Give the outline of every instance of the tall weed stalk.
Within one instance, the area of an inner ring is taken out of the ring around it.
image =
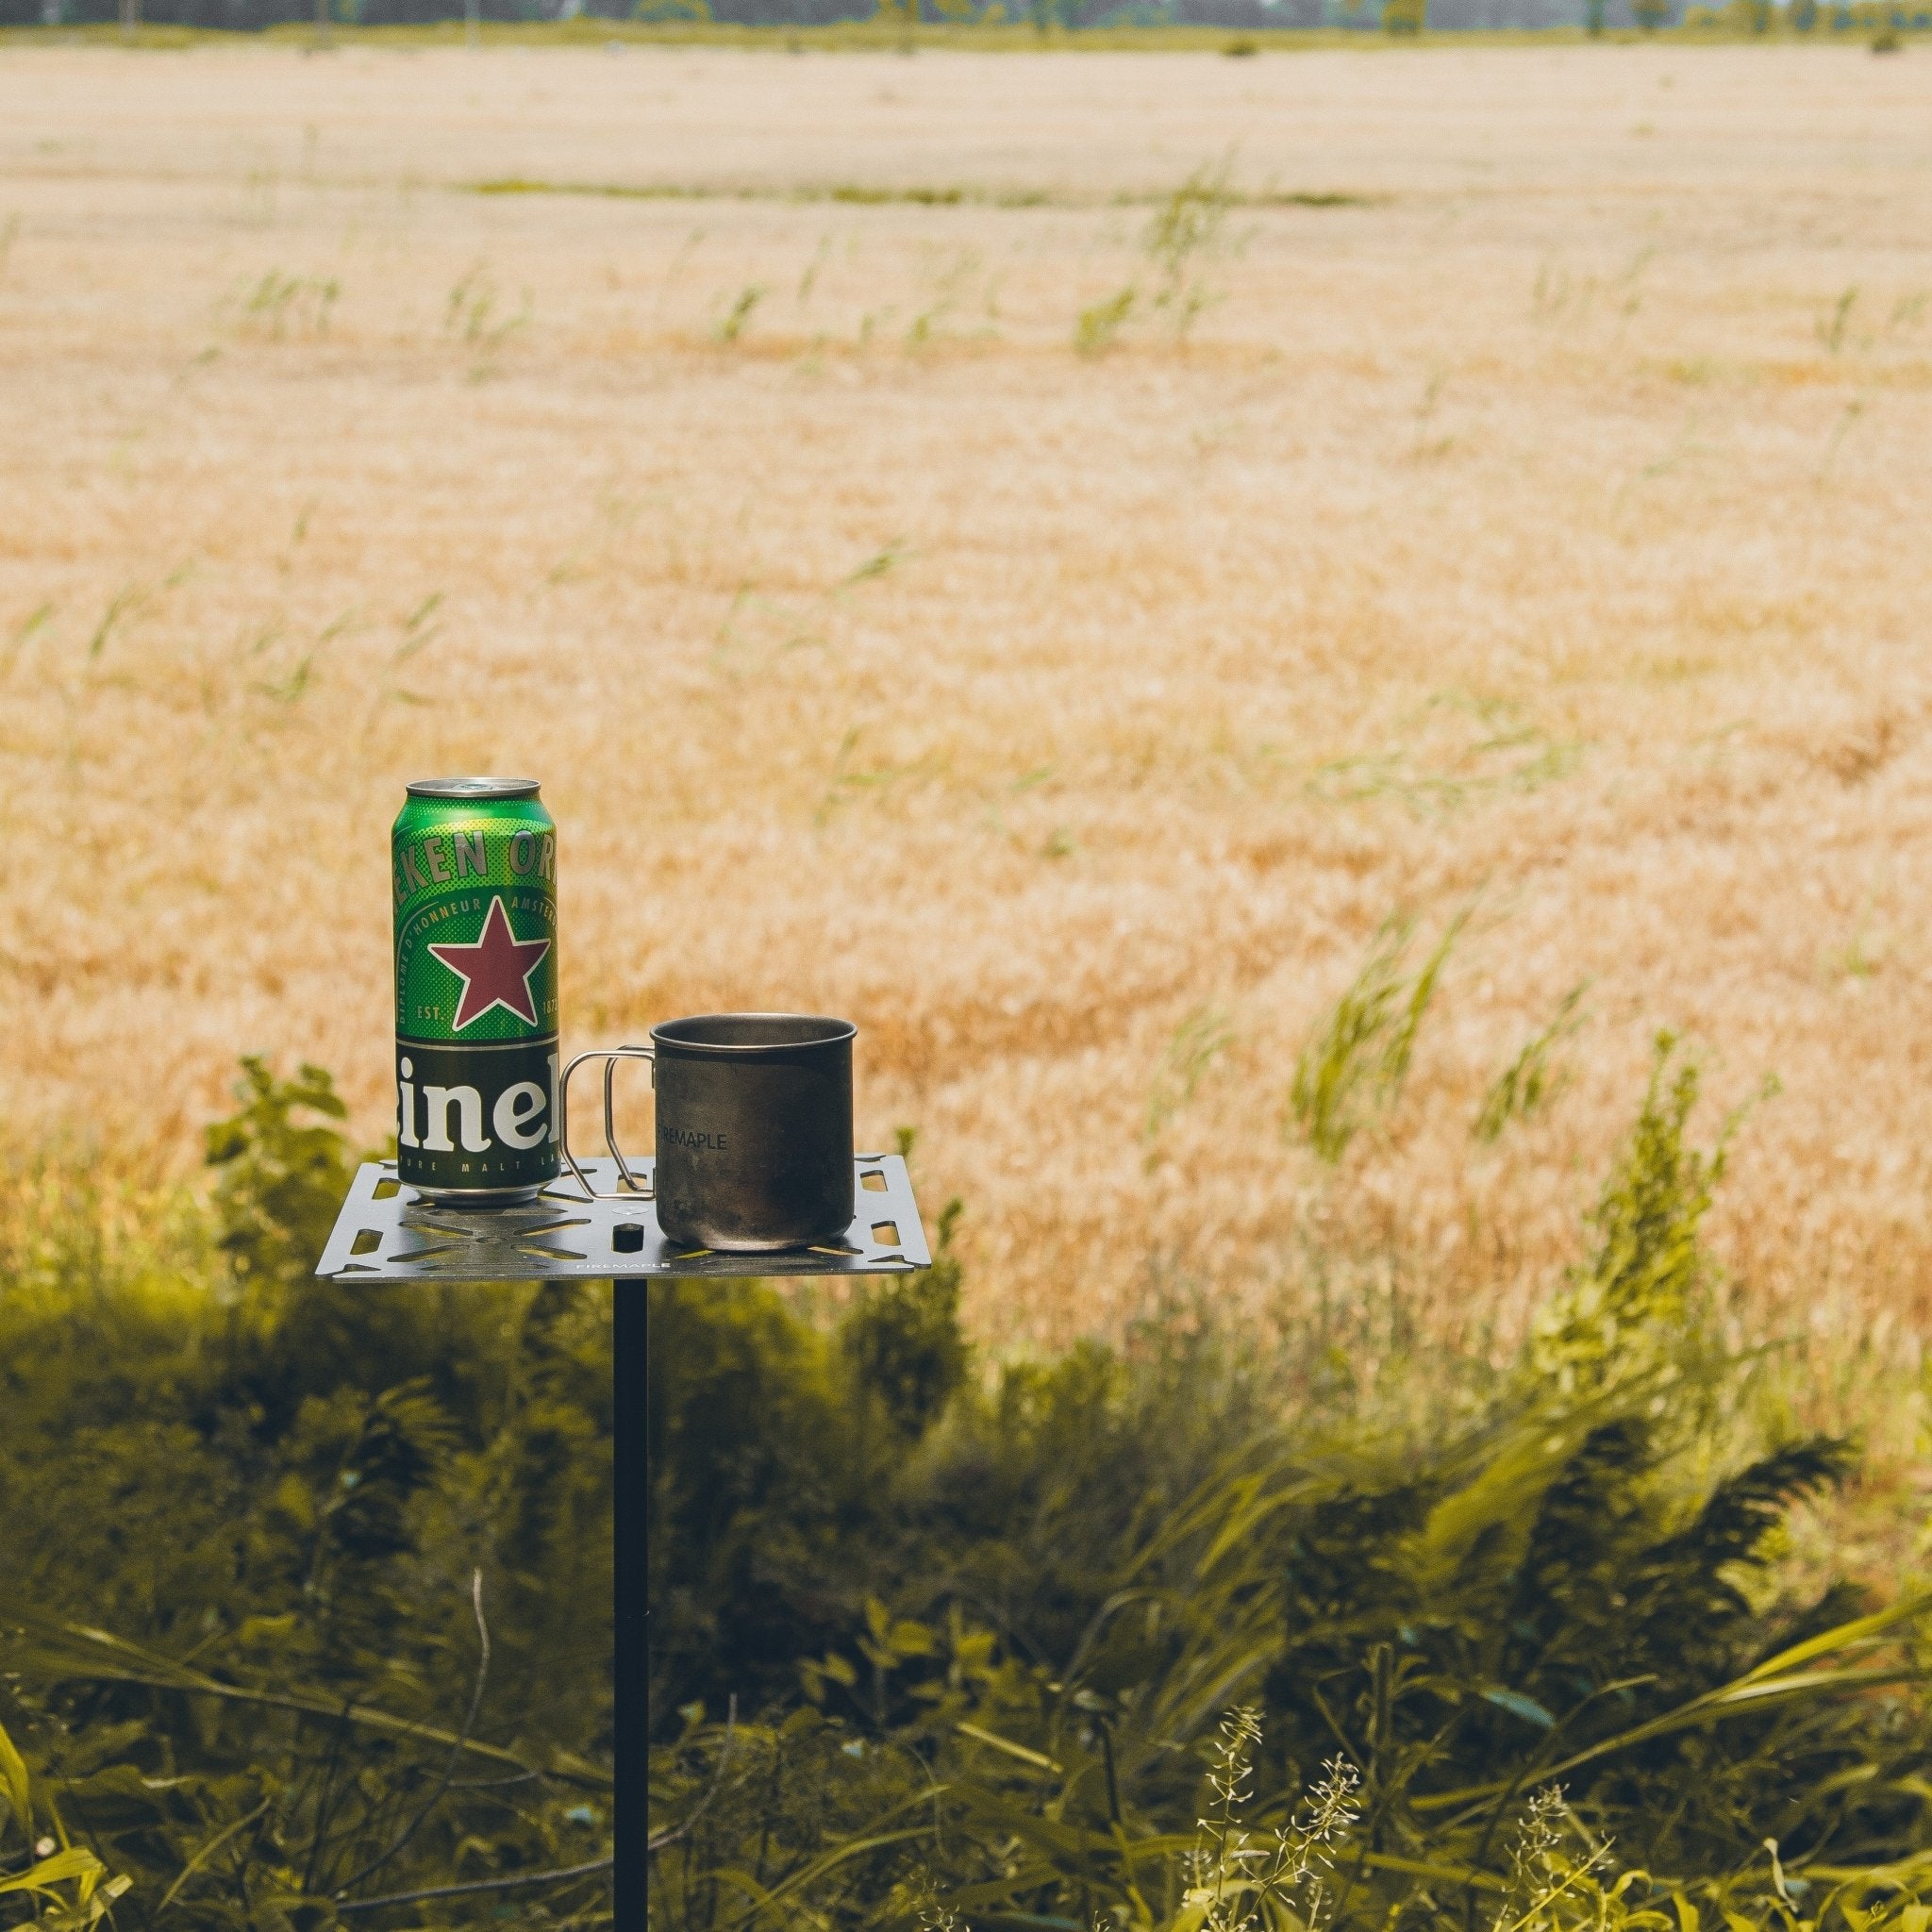
[[[1326,1162],[1339,1160],[1372,1111],[1388,1107],[1399,1094],[1412,1061],[1416,1041],[1453,948],[1469,915],[1467,909],[1452,920],[1417,971],[1404,971],[1416,923],[1400,913],[1383,924],[1356,977],[1318,1026],[1297,1058],[1290,1096],[1291,1118],[1315,1153]]]

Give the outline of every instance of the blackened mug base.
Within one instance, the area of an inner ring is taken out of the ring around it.
[[[849,1219],[836,1229],[797,1238],[789,1237],[776,1240],[709,1234],[686,1228],[676,1229],[664,1225],[660,1211],[660,1225],[666,1239],[681,1246],[705,1249],[711,1252],[728,1254],[781,1254],[793,1253],[843,1239],[850,1228]]]

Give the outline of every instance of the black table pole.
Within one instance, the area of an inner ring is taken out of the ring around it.
[[[648,1729],[646,1518],[649,1505],[647,1347],[649,1282],[643,1278],[613,1281],[613,1364],[614,1807],[614,1932],[641,1932],[646,1926]]]

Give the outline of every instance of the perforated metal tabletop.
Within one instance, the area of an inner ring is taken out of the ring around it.
[[[425,1202],[415,1189],[399,1182],[394,1162],[365,1162],[355,1178],[315,1274],[342,1282],[426,1279],[473,1281],[662,1276],[814,1276],[908,1272],[930,1265],[930,1252],[904,1159],[900,1156],[858,1155],[854,1165],[855,1219],[841,1242],[750,1256],[678,1247],[661,1235],[651,1192],[654,1161],[633,1159],[629,1186],[615,1199],[591,1199],[569,1174],[525,1205],[487,1209],[454,1209]],[[580,1163],[597,1195],[619,1194],[621,1178],[616,1161],[601,1158]]]

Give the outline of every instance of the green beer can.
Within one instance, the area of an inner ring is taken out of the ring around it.
[[[457,777],[410,782],[391,839],[395,961],[398,1171],[402,1181],[446,1204],[489,1207],[528,1198],[559,1173],[558,1026],[556,933],[556,827],[533,779]]]

